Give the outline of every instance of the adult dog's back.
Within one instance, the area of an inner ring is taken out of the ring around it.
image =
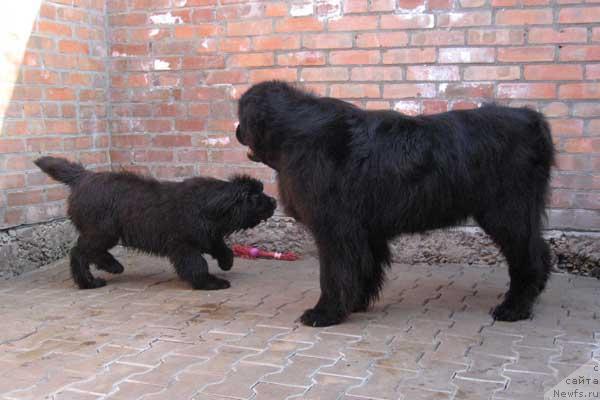
[[[366,309],[377,297],[384,280],[384,268],[389,262],[388,240],[401,233],[422,231],[457,224],[472,216],[498,244],[508,260],[512,285],[503,303],[494,309],[494,317],[503,320],[516,320],[530,317],[533,303],[545,285],[550,267],[549,250],[540,233],[554,153],[549,127],[543,116],[533,110],[487,105],[477,110],[455,111],[427,116],[408,116],[392,111],[366,111],[336,99],[317,97],[276,80],[252,86],[240,99],[237,139],[250,148],[249,157],[277,169],[282,202],[287,212],[303,223],[312,231],[319,249],[321,268],[321,297],[315,308],[306,311],[301,320],[308,325],[327,325],[341,322],[350,312]]]

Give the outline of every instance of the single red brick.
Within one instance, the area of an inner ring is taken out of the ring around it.
[[[146,135],[113,135],[111,138],[111,143],[114,147],[119,148],[125,148],[146,147],[149,143],[149,137]]]
[[[186,147],[191,146],[191,136],[187,135],[160,135],[153,138],[152,141],[153,146],[158,147]]]
[[[365,107],[366,109],[371,110],[389,110],[390,108],[390,103],[387,101],[367,101]]]
[[[449,98],[457,97],[470,98],[491,98],[493,95],[494,86],[492,84],[482,83],[449,83],[440,85],[440,94],[442,94]]]
[[[511,10],[503,10],[497,11],[495,20],[497,25],[535,25],[552,24],[552,9],[513,9]]]
[[[348,33],[324,33],[322,34],[307,34],[303,35],[302,43],[305,48],[312,49],[325,49],[348,48],[352,48],[352,34]],[[359,45],[358,47],[363,47]]]
[[[25,187],[25,174],[5,174],[0,176],[0,189],[13,189]]]
[[[438,27],[464,27],[488,25],[491,25],[492,16],[491,11],[473,11],[471,12],[457,12],[442,14],[438,14]]]
[[[272,17],[276,17],[283,16],[287,15],[288,9],[288,5],[284,2],[280,2],[278,3],[267,3],[265,6],[265,16]]]
[[[363,13],[369,11],[369,2],[365,2],[364,0],[345,0],[345,2],[343,2],[344,6],[344,14],[359,13]]]
[[[596,80],[600,79],[600,64],[590,64],[592,65],[587,65],[586,68],[585,78],[589,80]]]
[[[76,95],[74,90],[64,87],[62,88],[49,88],[45,89],[46,99],[51,100],[58,100],[62,101],[69,100],[76,100]]]
[[[497,59],[502,62],[518,62],[541,61],[551,61],[554,59],[555,49],[553,46],[530,46],[528,47],[505,47],[498,48]]]
[[[593,46],[593,45],[588,46],[578,45],[566,45],[561,48],[559,57],[560,61],[600,61],[600,45]]]
[[[177,160],[180,162],[195,163],[202,162],[206,162],[208,159],[208,154],[207,150],[201,149],[186,150],[181,150],[177,152]]]
[[[460,78],[459,68],[456,66],[409,66],[407,69],[407,80],[432,81],[450,81],[459,80]]]
[[[212,101],[219,100],[225,100],[229,98],[229,94],[226,87],[217,87],[200,87],[186,88],[183,93],[183,100],[208,100]]]
[[[406,49],[397,49],[385,51],[383,54],[383,64],[412,64],[431,63],[436,61],[436,48],[408,48]]]
[[[494,62],[495,56],[495,48],[486,48],[464,47],[462,48],[445,48],[439,49],[439,63],[490,63]]]
[[[560,154],[556,154],[556,163],[559,170],[572,171],[589,171],[591,168],[591,163],[589,159],[586,155]]]
[[[347,68],[339,67],[325,67],[323,68],[306,68],[302,70],[301,81],[345,81],[349,79],[349,74]]]
[[[221,33],[221,28],[219,25],[206,23],[207,24],[188,25],[176,26],[174,32],[174,37],[177,39],[193,39],[199,37],[216,36]]]
[[[200,56],[182,57],[182,69],[198,69],[205,70],[203,69],[221,68],[225,68],[225,60],[223,55],[198,55]],[[171,65],[172,65],[171,61],[167,61]],[[165,61],[165,59],[163,57],[161,60]],[[173,69],[173,67],[170,68]]]
[[[335,84],[331,86],[331,96],[339,98],[376,98],[380,97],[380,92],[379,85],[375,84]]]
[[[243,36],[266,35],[272,33],[273,29],[271,19],[267,19],[263,20],[239,21],[227,21],[227,36]]]
[[[352,31],[371,30],[377,28],[377,16],[344,16],[344,17],[334,20],[329,21],[328,28],[329,31]]]
[[[457,45],[463,45],[465,40],[465,34],[461,31],[425,31],[423,32],[416,32],[411,34],[411,44],[418,46],[434,46]]]
[[[78,132],[78,128],[77,121],[73,120],[46,120],[45,123],[47,133],[70,134],[74,134]]]
[[[148,46],[145,44],[116,44],[111,47],[111,55],[114,57],[123,57],[140,56],[149,54]]]
[[[445,100],[424,100],[422,103],[422,112],[425,114],[433,114],[445,112],[448,110],[448,102]]]
[[[381,29],[413,29],[434,28],[434,16],[431,14],[397,14],[393,15],[381,15]]]
[[[390,84],[382,86],[384,89],[383,98],[417,98],[422,97],[427,98],[431,98],[435,97],[436,93],[436,89],[435,84],[429,83],[416,83],[412,84]]]
[[[59,51],[62,53],[77,53],[86,54],[89,52],[89,48],[87,44],[79,41],[69,40],[61,40],[58,44]]]
[[[132,13],[114,14],[109,16],[109,22],[110,26],[140,26],[146,24],[148,21],[148,17],[146,13],[136,12],[137,13]]]
[[[53,187],[45,189],[47,202],[48,201],[58,201],[67,199],[69,192],[69,191],[66,187],[62,186],[57,186],[59,187]]]
[[[559,98],[566,99],[600,99],[600,83],[592,82],[587,83],[578,83],[564,84],[560,86],[559,91]]]
[[[584,124],[582,119],[550,119],[551,130],[553,135],[562,136],[581,136],[583,132],[583,128]]]
[[[548,99],[556,97],[556,85],[549,83],[498,83],[497,94],[498,98],[521,99]]]
[[[280,19],[276,21],[275,30],[277,32],[302,32],[319,31],[323,30],[323,23],[317,19],[313,17],[298,17],[294,18],[286,18]]]
[[[0,137],[0,154],[13,153],[23,152],[25,149],[24,142],[20,139],[6,139]]]
[[[57,9],[57,19],[60,20],[69,22],[84,23],[82,24],[88,23],[88,18],[89,20],[90,15],[89,11],[76,8],[77,7],[62,7]]]
[[[587,28],[574,28],[563,28],[559,29],[549,28],[530,28],[528,35],[528,43],[562,43],[585,42],[587,41]]]
[[[14,209],[7,209],[4,215],[4,226],[15,226],[24,223],[24,210],[21,208],[18,208]]]
[[[464,79],[468,81],[481,81],[512,80],[516,80],[520,78],[520,68],[517,66],[469,66],[464,71]]]
[[[177,119],[175,122],[175,130],[180,131],[201,131],[205,129],[206,125],[206,119]]]
[[[72,30],[70,26],[66,24],[59,23],[46,20],[39,20],[38,23],[38,32],[46,34],[53,36],[72,36]]]
[[[356,67],[352,69],[351,81],[401,81],[403,78],[403,69],[400,67]]]
[[[268,69],[254,70],[250,71],[250,75],[249,79],[250,83],[257,83],[263,81],[272,80],[297,81],[297,70],[292,68],[276,68],[274,69]]]
[[[592,41],[600,41],[600,27],[596,27],[592,29]]]
[[[225,84],[240,83],[244,83],[248,81],[248,72],[244,69],[239,70],[221,70],[211,71],[207,73],[206,79],[206,83],[210,85],[215,84]]]
[[[340,50],[338,51],[331,51],[329,60],[331,64],[375,64],[379,63],[380,59],[380,52],[376,50]]]
[[[273,36],[265,36],[257,37],[253,39],[253,44],[254,50],[259,51],[271,50],[290,49],[300,49],[300,36],[294,35],[275,35]]]
[[[600,152],[600,138],[574,138],[565,140],[564,144],[564,148],[566,152],[571,153],[596,153]]]
[[[580,65],[562,64],[558,64],[542,65],[539,64],[535,65],[526,65],[524,68],[524,77],[528,80],[581,80],[583,76],[582,68]]]
[[[82,164],[86,165],[99,164],[106,164],[108,161],[108,156],[107,151],[103,150],[101,151],[83,152],[79,154],[79,160]]]
[[[325,65],[325,55],[323,52],[315,51],[302,51],[298,52],[283,53],[277,56],[277,64],[286,66],[307,65]]]
[[[273,65],[274,61],[274,56],[272,52],[265,53],[256,53],[234,54],[229,57],[229,67],[254,67],[269,66]]]
[[[564,8],[560,9],[559,14],[559,23],[567,24],[576,23],[583,23],[587,24],[592,23],[597,23],[600,19],[600,7],[578,7],[576,8]]]
[[[221,38],[219,41],[219,47],[221,51],[226,52],[244,52],[250,50],[251,47],[249,38],[239,38],[235,37],[233,38]]]

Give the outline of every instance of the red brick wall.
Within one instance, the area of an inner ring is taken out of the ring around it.
[[[107,73],[105,55],[105,15],[104,0],[58,0],[50,1],[22,0],[4,2],[0,7],[3,22],[0,28],[2,55],[0,64],[0,228],[43,221],[63,216],[67,189],[48,178],[35,167],[32,160],[42,154],[52,154],[78,160],[92,167],[109,168],[108,150],[110,141],[107,128],[106,110]]]
[[[171,180],[201,174],[225,177],[236,171],[246,171],[266,181],[270,190],[274,190],[274,172],[248,160],[234,137],[236,99],[252,83],[274,78],[300,82],[318,93],[346,99],[366,108],[391,108],[411,114],[475,107],[483,101],[494,100],[512,105],[530,105],[545,113],[551,120],[559,156],[553,184],[551,222],[553,226],[600,230],[600,6],[580,0],[306,0],[248,2],[232,0],[108,0],[106,14],[109,85],[107,102],[97,101],[98,114],[105,104],[109,108],[110,160],[114,168],[124,167]],[[55,36],[50,50],[40,49],[35,52],[92,51],[92,47],[64,44]],[[16,193],[23,186],[37,190],[18,170],[7,184]],[[88,149],[72,154],[63,142],[72,135],[53,135],[47,141],[59,140],[63,150],[87,163]],[[5,224],[24,222],[10,217],[13,210],[29,210],[12,205],[5,209]],[[77,131],[81,138],[89,137],[81,127],[83,120],[80,112]],[[59,32],[61,36],[78,38],[77,31]],[[64,93],[81,97],[82,87]],[[47,205],[45,191],[38,207]],[[62,81],[54,86],[73,88]],[[107,147],[95,140],[93,146]],[[27,139],[18,138],[24,147]],[[95,121],[104,121],[99,113]]]

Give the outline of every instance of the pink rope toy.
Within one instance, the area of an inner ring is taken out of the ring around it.
[[[278,252],[273,252],[259,249],[255,247],[246,246],[240,245],[233,245],[232,248],[235,256],[246,258],[255,258],[274,259],[288,261],[294,261],[299,259],[298,255],[292,252],[286,252],[282,253]]]

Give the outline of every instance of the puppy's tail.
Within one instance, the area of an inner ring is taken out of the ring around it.
[[[75,185],[83,176],[89,173],[81,164],[75,163],[62,158],[61,158],[47,156],[36,159],[34,162],[39,168],[51,177],[56,180],[71,186]]]

